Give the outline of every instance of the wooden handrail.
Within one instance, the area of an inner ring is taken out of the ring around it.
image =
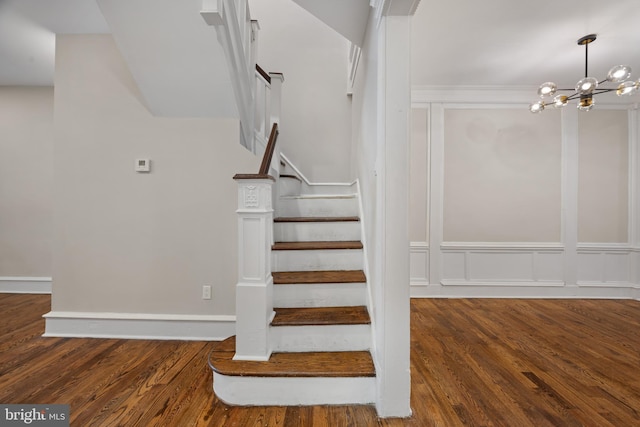
[[[271,163],[275,149],[277,138],[279,134],[278,123],[274,123],[272,127],[268,143],[266,147],[262,162],[259,170],[259,174],[264,175],[268,174]]]
[[[262,77],[262,78],[270,84],[271,84],[271,78],[269,74],[265,71],[257,64],[256,65],[256,70]]]
[[[275,149],[277,138],[279,133],[278,128],[278,124],[274,122],[268,143],[264,153],[262,161],[259,172],[256,174],[235,174],[234,180],[264,179],[269,179],[275,181],[274,177],[269,175],[270,166],[273,156]]]

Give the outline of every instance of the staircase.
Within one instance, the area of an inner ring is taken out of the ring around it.
[[[311,190],[297,174],[283,171],[279,178],[273,225],[274,243],[271,248],[273,287],[273,316],[269,326],[268,335],[272,352],[268,361],[235,360],[235,336],[217,344],[211,353],[209,363],[214,373],[214,390],[221,400],[234,405],[307,405],[330,404],[369,404],[375,402],[376,384],[374,364],[370,353],[372,332],[368,308],[368,291],[363,267],[364,260],[358,200],[352,189],[328,186]]]

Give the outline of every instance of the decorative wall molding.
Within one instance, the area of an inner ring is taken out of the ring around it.
[[[577,247],[577,285],[587,287],[632,286],[637,283],[636,271],[637,265],[637,250],[626,244],[579,243]]]
[[[14,293],[37,294],[51,294],[52,290],[52,277],[0,277],[0,293]]]
[[[200,315],[119,313],[99,312],[74,312],[52,311],[43,316],[46,322],[44,337],[74,337],[97,338],[134,339],[218,341],[235,334],[235,316],[229,315]]]
[[[472,285],[495,286],[564,286],[563,268],[562,270],[564,249],[561,244],[551,243],[504,243],[482,242],[480,243],[443,243],[440,248],[442,255],[442,274],[440,282],[443,286],[463,286]]]
[[[429,282],[429,247],[428,242],[410,242],[410,282],[412,286],[419,285],[427,285]]]
[[[636,106],[614,96],[610,102],[597,105],[603,109],[629,109],[629,243],[578,243],[578,230],[578,112],[575,108],[561,110],[562,144],[561,173],[561,243],[497,242],[445,242],[443,232],[445,112],[452,109],[526,109],[536,88],[518,87],[503,88],[480,87],[412,87],[412,108],[425,111],[429,125],[426,140],[429,158],[428,193],[429,243],[412,242],[410,250],[411,297],[565,298],[640,298],[640,199],[638,191],[640,187],[640,112]]]
[[[446,105],[446,108],[523,108],[528,109],[529,105],[536,97],[538,87],[518,86],[505,87],[501,86],[413,86],[411,100],[413,104],[440,103],[451,103],[460,105]],[[627,99],[620,97],[611,97],[598,103],[598,108],[633,108],[634,104]]]

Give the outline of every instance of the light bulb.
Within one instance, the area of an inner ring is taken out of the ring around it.
[[[555,93],[557,89],[557,85],[555,83],[551,82],[546,82],[541,85],[540,86],[538,90],[538,94],[541,98],[547,96],[551,96]]]
[[[568,97],[564,95],[557,95],[553,100],[555,109],[556,108],[561,108],[565,106],[568,102]]]
[[[638,90],[638,86],[637,82],[631,81],[625,81],[619,85],[615,93],[619,96],[627,95],[631,95],[637,91]]]
[[[530,111],[533,113],[539,113],[543,111],[545,107],[545,106],[544,102],[540,101],[530,104]]]
[[[577,82],[575,87],[575,91],[583,95],[592,93],[596,89],[598,85],[597,79],[590,77],[586,77]]]
[[[609,71],[607,75],[607,80],[613,82],[621,82],[629,78],[631,74],[631,67],[624,65],[619,65],[612,67]]]

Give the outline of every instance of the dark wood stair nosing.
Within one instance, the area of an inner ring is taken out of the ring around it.
[[[361,241],[352,240],[350,241],[304,241],[282,242],[275,242],[272,246],[272,250],[276,251],[287,250],[358,250],[363,249],[363,245]]]
[[[274,285],[315,284],[348,283],[366,283],[366,277],[363,270],[326,270],[324,271],[299,271],[277,272],[272,272],[273,281]]]
[[[331,222],[359,222],[360,218],[356,216],[347,216],[345,217],[278,217],[274,218],[274,223],[307,223],[318,222],[322,223]]]
[[[288,308],[274,308],[275,315],[271,323],[272,327],[297,326],[342,326],[371,325],[371,320],[366,306],[343,306],[339,307],[310,307]]]

